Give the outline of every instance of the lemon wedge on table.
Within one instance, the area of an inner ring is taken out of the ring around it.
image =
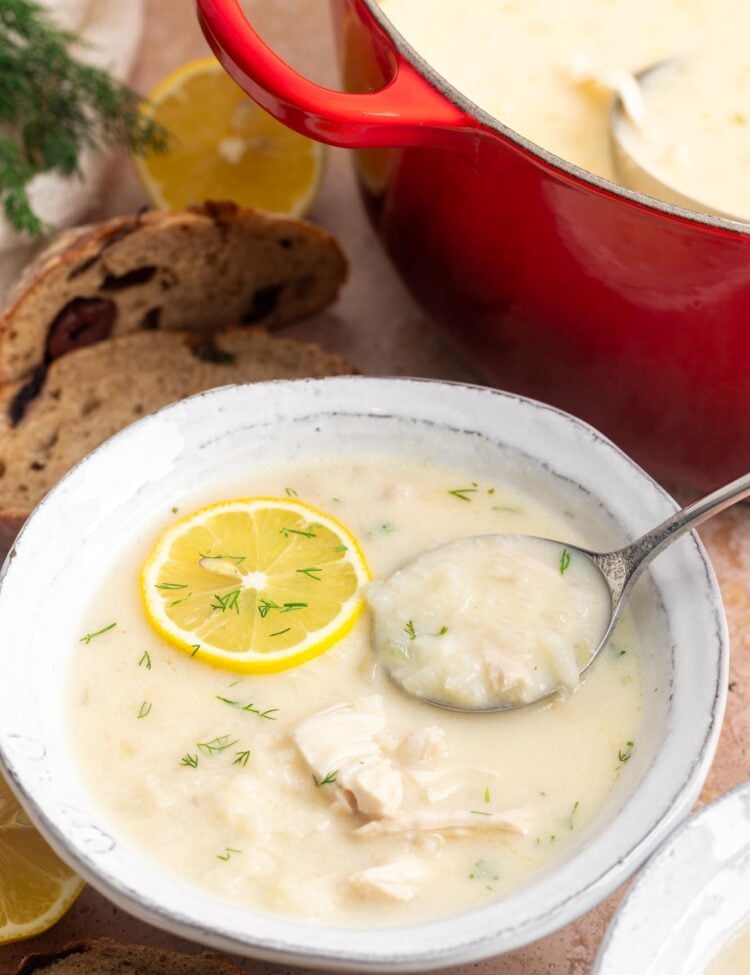
[[[162,154],[150,153],[134,159],[144,186],[155,206],[168,209],[181,209],[190,204],[208,199],[229,201],[299,217],[308,211],[316,194],[323,171],[324,147],[282,125],[251,100],[226,73],[213,57],[190,62],[169,75],[150,95],[143,113],[168,129],[170,139],[168,151]]]
[[[166,640],[192,656],[234,671],[262,673],[283,670],[300,664],[324,652],[351,630],[362,607],[360,588],[370,578],[364,555],[352,534],[334,518],[302,502],[290,499],[256,498],[219,502],[200,509],[173,524],[161,536],[143,568],[141,581],[145,610],[151,624]]]
[[[43,932],[56,923],[69,908],[84,886],[80,878],[61,861],[31,824],[9,787],[0,775],[0,945],[29,938]]]

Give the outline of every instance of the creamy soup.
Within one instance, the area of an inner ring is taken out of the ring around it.
[[[750,925],[748,925],[725,946],[706,971],[706,975],[748,975],[750,971]]]
[[[428,700],[469,709],[509,706],[532,702],[559,688],[573,689],[605,632],[611,612],[611,599],[603,576],[585,556],[532,537],[515,535],[487,535],[464,539],[431,549],[403,567],[388,580],[372,582],[366,589],[366,599],[373,613],[374,647],[391,675],[408,691]]]
[[[329,924],[399,925],[476,907],[496,898],[578,844],[637,746],[641,693],[639,653],[632,623],[626,618],[602,658],[576,691],[548,705],[504,714],[466,715],[416,702],[386,678],[371,648],[371,618],[364,612],[352,630],[323,655],[284,672],[255,676],[218,669],[169,646],[147,625],[139,591],[139,573],[162,528],[200,504],[229,497],[286,497],[290,495],[338,518],[360,542],[374,579],[384,579],[423,550],[468,536],[498,532],[530,533],[586,544],[575,521],[510,488],[459,472],[372,456],[351,464],[333,459],[265,470],[239,485],[218,482],[192,506],[181,500],[179,513],[166,507],[162,524],[137,541],[102,578],[84,612],[69,681],[69,714],[74,753],[104,822],[163,868],[222,900],[256,910]]]
[[[662,72],[643,88],[646,114],[639,145],[640,157],[658,167],[662,180],[714,208],[750,218],[750,127],[748,123],[748,87],[750,80],[745,41],[750,22],[750,6],[743,0],[496,0],[467,0],[458,7],[450,0],[381,0],[383,9],[399,31],[436,70],[483,109],[544,148],[599,175],[615,180],[610,150],[608,124],[613,91],[628,88],[628,79],[654,64],[677,58],[681,65],[674,73]]]

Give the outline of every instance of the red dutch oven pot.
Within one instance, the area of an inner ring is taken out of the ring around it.
[[[226,70],[265,109],[295,130],[327,143],[357,149],[359,176],[370,216],[403,279],[458,353],[490,383],[550,402],[594,423],[659,476],[707,488],[750,469],[750,426],[745,419],[750,400],[750,227],[671,206],[597,178],[517,135],[452,88],[400,37],[372,0],[332,0],[346,93],[317,86],[290,68],[258,37],[236,0],[196,0],[203,31]]]

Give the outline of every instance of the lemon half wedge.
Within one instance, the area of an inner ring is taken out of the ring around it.
[[[197,658],[237,672],[273,672],[296,666],[326,651],[351,629],[362,608],[361,587],[370,577],[364,556],[354,536],[334,518],[302,502],[293,499],[255,498],[219,502],[200,509],[173,524],[162,534],[143,568],[141,583],[146,613],[152,626],[170,643]]]
[[[163,125],[171,135],[168,151],[135,158],[136,167],[146,190],[156,206],[168,209],[181,209],[190,204],[208,199],[233,201],[244,206],[252,206],[300,217],[310,209],[323,173],[324,147],[284,126],[252,101],[227,74],[213,57],[190,62],[169,75],[151,94],[143,110],[145,116]]]
[[[7,784],[0,776],[0,945],[29,938],[43,932],[55,924],[69,908],[83,888],[83,881],[59,859],[32,825]]]

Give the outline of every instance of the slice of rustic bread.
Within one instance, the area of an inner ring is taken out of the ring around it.
[[[75,351],[51,363],[44,386],[15,426],[8,419],[8,405],[23,387],[19,382],[0,388],[0,548],[8,548],[29,512],[62,475],[100,443],[135,420],[185,396],[224,384],[347,374],[358,371],[343,358],[325,352],[317,345],[274,337],[259,328],[244,329],[234,328],[208,336],[175,331],[130,334]]]
[[[30,975],[41,972],[51,975],[241,975],[241,971],[221,955],[205,953],[193,955],[180,954],[171,950],[144,946],[119,944],[109,939],[92,939],[68,944],[58,952],[46,954],[31,954],[24,959],[15,975]]]
[[[207,331],[234,324],[281,324],[316,312],[333,301],[346,276],[346,261],[335,239],[324,230],[304,221],[239,207],[231,203],[207,203],[185,212],[146,212],[64,232],[22,273],[0,318],[0,383],[27,377],[65,352],[114,336],[140,330],[173,329]]]

